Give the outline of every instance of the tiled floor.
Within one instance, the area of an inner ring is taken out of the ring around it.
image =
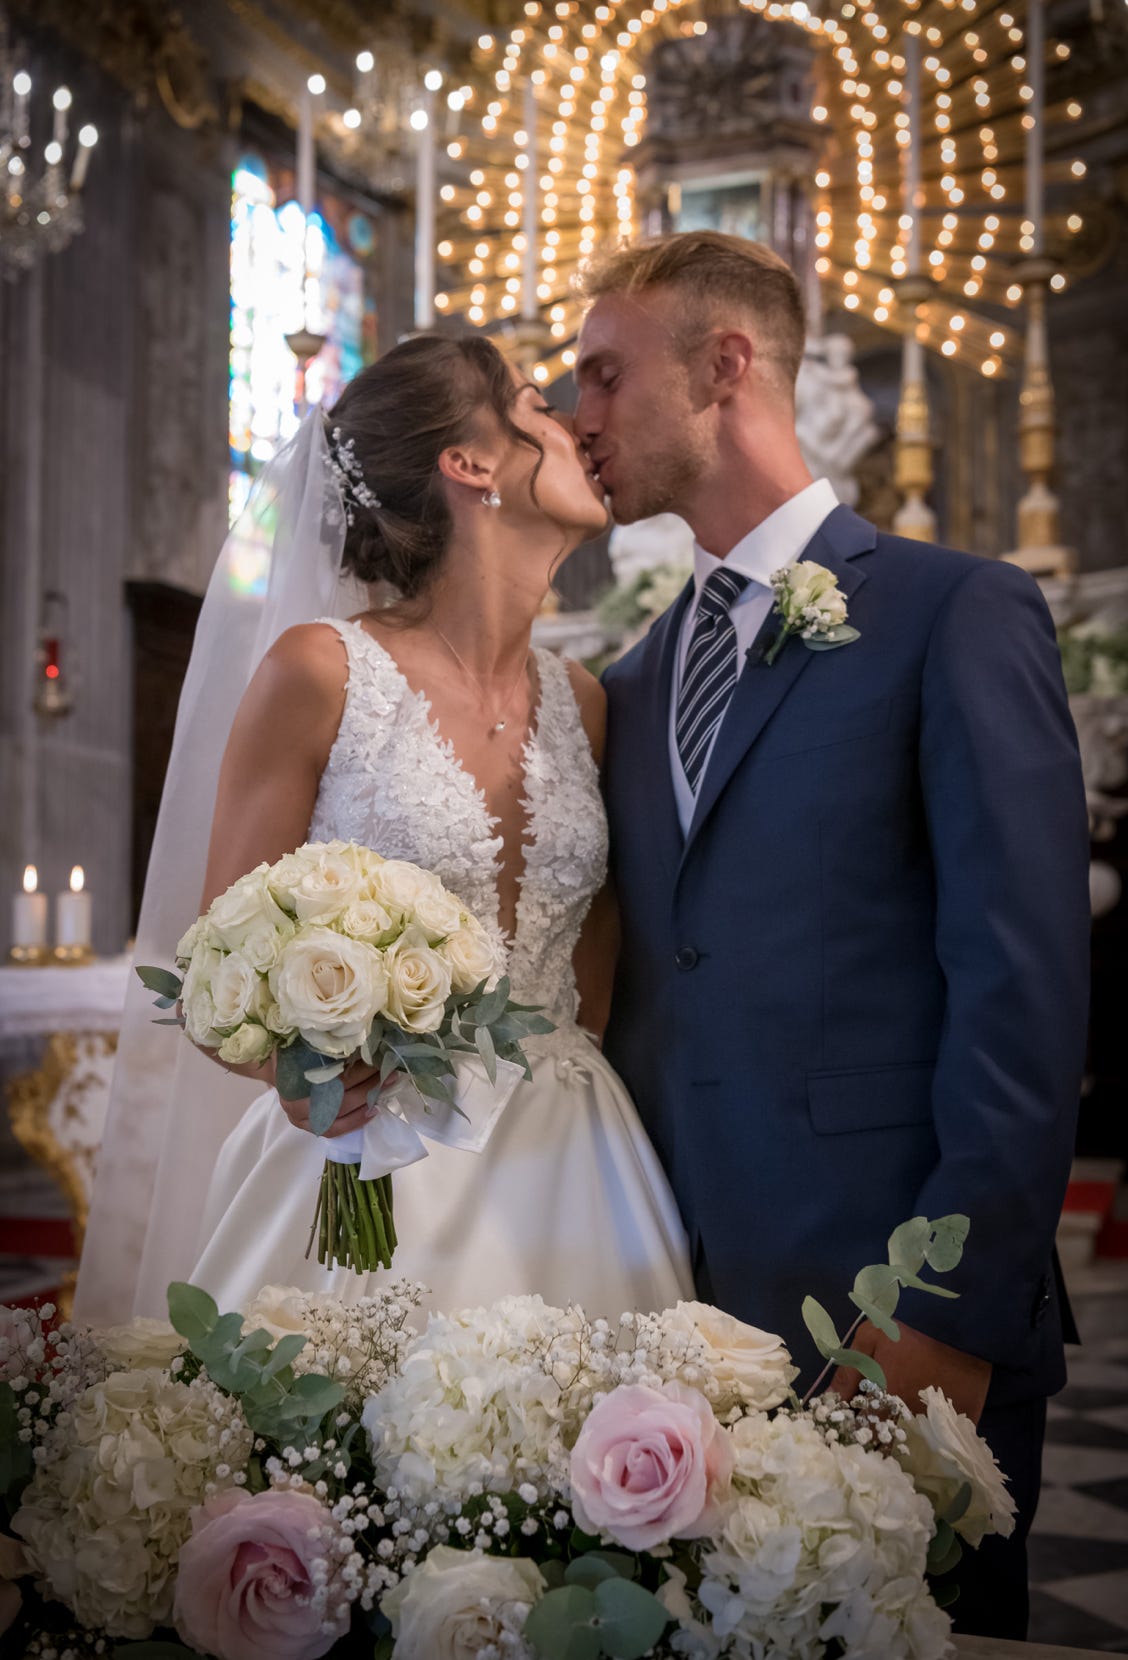
[[[1099,1264],[1073,1277],[1071,1293],[1085,1345],[1070,1352],[1070,1385],[1049,1406],[1043,1492],[1031,1539],[1031,1641],[1128,1655],[1128,1263]]]

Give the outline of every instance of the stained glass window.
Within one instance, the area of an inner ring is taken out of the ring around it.
[[[250,153],[239,160],[232,177],[229,426],[230,455],[229,508],[232,522],[242,509],[255,474],[299,425],[302,402],[331,404],[349,379],[375,355],[375,310],[365,272],[377,245],[374,221],[331,195],[323,195],[307,223],[293,195],[293,175]],[[284,337],[303,325],[327,337],[325,345],[308,366],[303,389],[300,366]],[[263,586],[266,572],[248,567],[240,584],[253,591]]]

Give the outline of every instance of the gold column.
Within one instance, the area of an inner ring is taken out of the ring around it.
[[[1023,285],[1027,312],[1024,376],[1020,397],[1019,434],[1020,463],[1028,484],[1017,510],[1017,548],[1003,556],[1038,576],[1067,576],[1076,568],[1076,553],[1061,544],[1058,499],[1052,489],[1056,425],[1054,396],[1049,367],[1046,325],[1046,299],[1054,264],[1037,254],[1018,268],[1016,275]]]

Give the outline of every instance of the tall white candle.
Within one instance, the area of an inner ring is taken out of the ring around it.
[[[78,949],[89,950],[91,939],[91,896],[84,888],[84,873],[81,866],[75,866],[72,870],[70,880],[70,891],[56,895],[55,922],[55,946],[71,950]]]
[[[28,865],[25,869],[23,880],[23,891],[14,896],[12,911],[12,947],[28,950],[41,950],[46,946],[47,923],[47,898],[45,894],[38,892],[38,875],[35,865]]]
[[[65,144],[68,130],[68,114],[72,101],[72,95],[67,87],[59,87],[53,95],[53,141],[61,146]]]
[[[1028,0],[1026,42],[1027,76],[1032,95],[1026,109],[1033,122],[1026,132],[1025,162],[1026,166],[1026,217],[1033,225],[1031,251],[1036,257],[1044,252],[1044,116],[1045,90],[1045,33],[1044,0]]]
[[[907,148],[903,195],[903,212],[910,217],[911,222],[908,234],[906,265],[909,276],[920,275],[921,247],[920,208],[921,204],[921,131],[922,121],[921,98],[921,43],[919,34],[906,32],[904,36],[905,73],[904,78],[904,101],[909,120],[908,129],[909,141]]]
[[[13,110],[13,147],[17,151],[26,144],[28,137],[28,101],[32,86],[31,77],[23,70],[14,75],[12,86],[14,95]]]
[[[315,159],[313,127],[312,93],[307,83],[302,89],[300,101],[296,159],[296,197],[304,215],[309,216],[313,209],[315,190]]]
[[[80,130],[77,149],[70,181],[70,191],[75,192],[81,190],[84,184],[92,151],[98,140],[97,129],[91,125],[87,125]]]
[[[537,277],[538,191],[537,186],[537,89],[530,75],[525,84],[523,117],[526,136],[526,153],[528,164],[524,172],[522,227],[525,241],[522,271],[522,316],[526,321],[538,318]]]
[[[436,70],[425,75],[421,110],[417,112],[415,288],[414,323],[417,330],[431,329],[434,324],[436,194],[435,183],[435,93],[442,79]]]

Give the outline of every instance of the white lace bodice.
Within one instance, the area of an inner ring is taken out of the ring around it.
[[[428,699],[409,685],[391,655],[358,624],[323,618],[339,631],[347,653],[349,674],[344,714],[320,784],[309,833],[310,840],[351,840],[434,871],[483,923],[499,930],[498,876],[503,843],[482,793],[437,728]],[[515,934],[507,943],[513,995],[520,1001],[541,1005],[558,1030],[528,1047],[565,1055],[579,1042],[572,954],[591,901],[604,882],[607,860],[607,828],[596,768],[564,664],[550,651],[535,649],[540,691],[534,727],[524,747],[525,865],[518,898]]]

